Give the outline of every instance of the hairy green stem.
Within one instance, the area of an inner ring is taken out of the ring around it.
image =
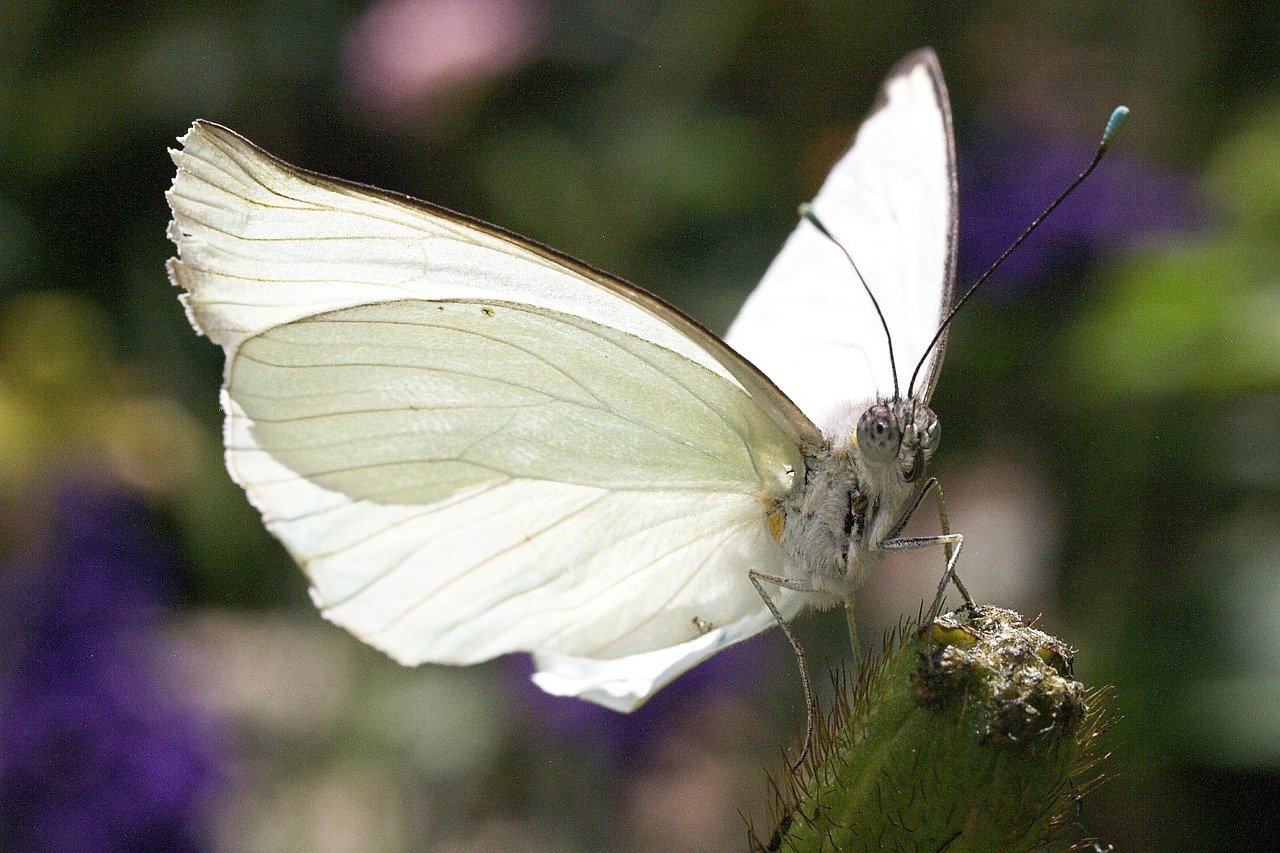
[[[753,849],[799,851],[908,849],[960,851],[1035,850],[1054,839],[1073,818],[1079,798],[1098,781],[1101,691],[1090,694],[1071,675],[1071,650],[1064,643],[1026,625],[1018,614],[990,606],[943,615],[921,631],[904,630],[891,639],[883,657],[866,665],[851,697],[845,689],[808,762],[781,785],[773,826],[752,834]]]

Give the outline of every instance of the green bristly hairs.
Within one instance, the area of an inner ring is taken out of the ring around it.
[[[1107,724],[1103,709],[1108,689],[1089,691],[1071,675],[1072,650],[1065,643],[1032,627],[1013,611],[984,606],[940,616],[923,630],[905,625],[886,639],[883,656],[867,659],[853,688],[838,677],[836,704],[815,737],[815,744],[801,766],[770,782],[775,799],[768,826],[749,828],[752,851],[931,850],[962,851],[1030,851],[1056,841],[1066,846],[1068,830],[1076,826],[1080,799],[1103,781],[1101,739]]]

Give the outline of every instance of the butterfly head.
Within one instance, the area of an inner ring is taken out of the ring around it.
[[[882,468],[896,465],[904,482],[910,483],[918,479],[939,443],[940,437],[940,423],[935,413],[925,403],[914,400],[891,400],[877,402],[864,411],[858,422],[854,438],[866,464]]]

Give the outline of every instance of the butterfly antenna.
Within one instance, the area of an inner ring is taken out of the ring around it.
[[[1024,241],[1034,232],[1057,207],[1081,185],[1097,167],[1106,153],[1116,133],[1129,114],[1128,107],[1118,106],[1110,116],[1096,152],[1091,162],[1070,184],[1026,229],[977,280],[955,304],[948,313],[922,355],[912,374],[907,395],[912,396],[918,375],[930,353],[938,344],[942,336],[960,309],[969,299]]]
[[[811,203],[804,203],[799,206],[799,215],[817,228],[821,233],[835,244],[846,257],[870,299],[883,327],[887,343],[891,371],[894,384],[894,401],[900,399],[898,377],[891,334],[886,320],[878,301],[848,250],[839,242],[818,218]]]

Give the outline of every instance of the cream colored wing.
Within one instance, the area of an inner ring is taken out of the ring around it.
[[[755,620],[765,611],[746,572],[784,572],[767,511],[793,487],[817,431],[766,379],[714,337],[655,298],[544,248],[413,200],[314,175],[284,164],[224,128],[197,122],[174,155],[179,172],[169,196],[179,257],[169,266],[196,326],[226,350],[227,466],[307,573],[324,615],[403,662],[476,662],[513,650],[534,650],[599,660],[623,658],[694,642],[708,630]]]
[[[728,647],[774,626],[774,617],[768,611],[760,611],[723,627],[715,628],[693,640],[671,647],[609,660],[590,659],[545,652],[534,655],[537,671],[532,678],[543,690],[553,695],[580,697],[621,712],[633,711],[651,695],[683,673]],[[803,609],[804,601],[801,596],[788,594],[779,601],[780,615],[789,621]]]
[[[878,300],[892,335],[900,393],[905,397],[910,376],[951,305],[955,264],[957,213],[954,150],[947,94],[935,54],[927,49],[905,58],[886,79],[875,107],[860,128],[850,150],[836,163],[812,205],[817,216],[850,254]],[[836,407],[852,402],[859,411],[866,402],[892,397],[896,388],[882,324],[846,256],[807,220],[797,227],[730,329],[725,339],[774,381],[818,426],[826,428]],[[940,341],[923,368],[914,396],[927,400],[935,383],[945,341]]]

